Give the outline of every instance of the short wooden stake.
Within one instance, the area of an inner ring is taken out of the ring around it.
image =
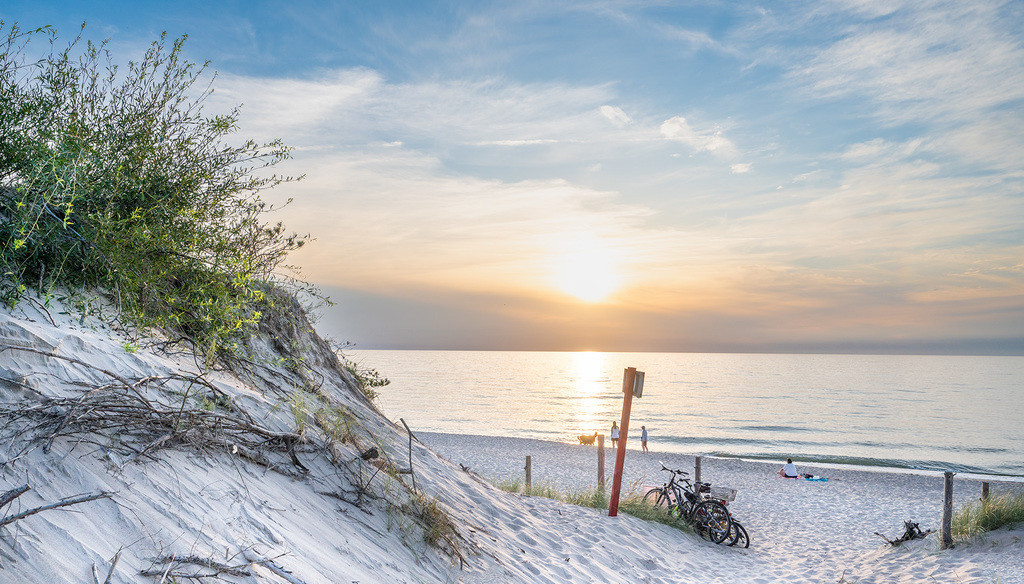
[[[531,461],[531,456],[526,456],[525,473],[525,494],[530,495],[532,491]]]
[[[604,440],[604,434],[598,434],[598,475],[597,479],[598,489],[603,491],[605,488],[605,463]]]
[[[949,549],[953,547],[951,531],[952,512],[953,502],[953,477],[955,473],[951,471],[944,471],[944,494],[942,516],[941,531],[940,535],[941,539],[941,549]]]
[[[408,451],[409,461],[408,475],[409,473],[412,478],[412,486],[414,493],[416,490],[416,486],[415,475],[413,470],[412,444],[414,436],[411,430],[403,418],[399,418],[408,433],[409,439]]]
[[[694,466],[695,471],[694,474],[694,482],[695,488],[699,489],[699,485],[701,481],[701,456],[696,456]]]
[[[990,486],[989,482],[982,482],[982,493],[981,498],[983,501],[988,499],[990,495]]]

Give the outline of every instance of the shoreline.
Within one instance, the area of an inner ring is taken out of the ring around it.
[[[802,460],[803,455],[789,454],[798,465],[824,469],[917,475],[915,476],[943,477],[945,470],[907,466],[888,466],[868,463],[871,459],[864,459],[865,463],[856,463],[815,460]],[[734,460],[756,464],[767,464],[781,466],[787,456],[782,456],[778,459],[762,458],[746,455],[692,453],[661,450],[656,453],[664,457],[690,457],[701,456],[703,460]],[[572,447],[593,449],[596,455],[597,446],[585,446],[574,443],[540,438],[531,438],[429,431],[419,431],[415,435],[458,436],[488,440],[502,440],[544,443]],[[973,480],[983,482],[1003,482],[1024,484],[1024,475],[1002,474],[971,471],[962,471],[951,468],[956,477],[966,480]],[[627,446],[627,452],[642,454],[641,449],[633,446],[631,441]],[[605,444],[606,456],[610,459],[614,452],[609,441]],[[655,453],[653,446],[649,443],[651,454]]]

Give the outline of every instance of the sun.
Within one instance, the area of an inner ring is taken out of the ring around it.
[[[562,256],[557,263],[554,278],[556,286],[563,292],[588,303],[596,303],[605,300],[621,286],[621,280],[613,258],[602,248],[591,248],[576,251]]]

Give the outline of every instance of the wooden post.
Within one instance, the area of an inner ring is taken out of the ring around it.
[[[949,549],[953,547],[951,531],[951,527],[953,500],[953,479],[954,473],[951,471],[944,471],[944,494],[942,514],[941,531],[940,535],[941,539],[941,549]]]
[[[695,488],[699,490],[699,484],[701,481],[701,456],[696,456],[694,466],[695,471],[694,474],[694,484]]]
[[[630,367],[625,370],[623,385],[623,408],[619,426],[620,430],[620,436],[618,446],[616,450],[616,464],[613,477],[613,485],[609,505],[609,517],[617,516],[626,448],[626,443],[628,436],[628,427],[636,368]]]
[[[407,431],[409,436],[409,445],[408,449],[409,463],[408,474],[410,474],[412,478],[412,483],[413,491],[416,492],[416,486],[415,475],[413,471],[412,444],[414,436],[411,430],[405,421],[404,418],[400,418],[400,420]]]
[[[598,438],[598,478],[597,482],[599,490],[603,491],[605,488],[605,463],[604,440],[604,435],[599,433]]]
[[[531,461],[531,456],[526,456],[525,473],[525,494],[530,495],[532,491]]]
[[[987,481],[982,483],[982,493],[981,498],[983,501],[988,499],[990,495],[990,485]]]

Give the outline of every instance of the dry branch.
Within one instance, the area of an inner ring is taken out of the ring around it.
[[[105,579],[103,584],[110,584],[114,572],[118,563],[121,553],[121,548],[116,553],[112,560],[111,566]]]
[[[216,392],[215,386],[204,379],[178,375],[150,376],[132,380],[99,368],[118,382],[89,388],[82,395],[72,398],[46,398],[29,407],[19,404],[0,407],[0,417],[11,421],[28,421],[10,430],[11,439],[23,435],[30,436],[29,442],[43,442],[45,452],[57,438],[79,436],[80,440],[107,447],[113,442],[122,445],[128,456],[122,467],[157,448],[177,444],[185,444],[197,449],[243,449],[247,452],[256,452],[263,449],[277,450],[287,455],[293,464],[303,472],[308,471],[296,455],[296,445],[301,439],[298,433],[272,431],[253,421],[249,415],[237,409],[225,413],[187,405],[188,394],[169,403],[165,393],[150,397],[140,388],[151,385],[161,386],[172,381],[198,385]],[[133,439],[144,443],[143,447],[132,447],[129,442]],[[66,358],[70,362],[86,364],[76,359]],[[18,348],[49,355],[40,351]]]
[[[244,554],[245,559],[252,563],[261,565],[266,567],[274,573],[284,579],[291,584],[306,584],[305,582],[295,577],[289,572],[277,564],[272,559],[263,558],[252,552],[247,550]]]
[[[113,494],[109,492],[94,493],[96,494],[85,495],[62,499],[56,503],[46,505],[28,510],[18,514],[6,517],[0,521],[0,527],[9,524],[40,512],[52,509],[64,507],[103,498],[109,498]]]
[[[0,494],[0,508],[5,506],[29,490],[30,490],[30,486],[27,483],[23,485]]]
[[[192,555],[190,556],[171,555],[153,560],[153,566],[167,564],[166,568],[162,569],[151,568],[147,570],[140,571],[140,575],[149,577],[160,576],[165,580],[168,575],[177,578],[194,579],[217,578],[224,574],[241,577],[252,576],[251,572],[244,569],[244,565],[232,566],[207,558]],[[212,573],[192,573],[171,571],[175,564],[189,564],[209,569]]]

